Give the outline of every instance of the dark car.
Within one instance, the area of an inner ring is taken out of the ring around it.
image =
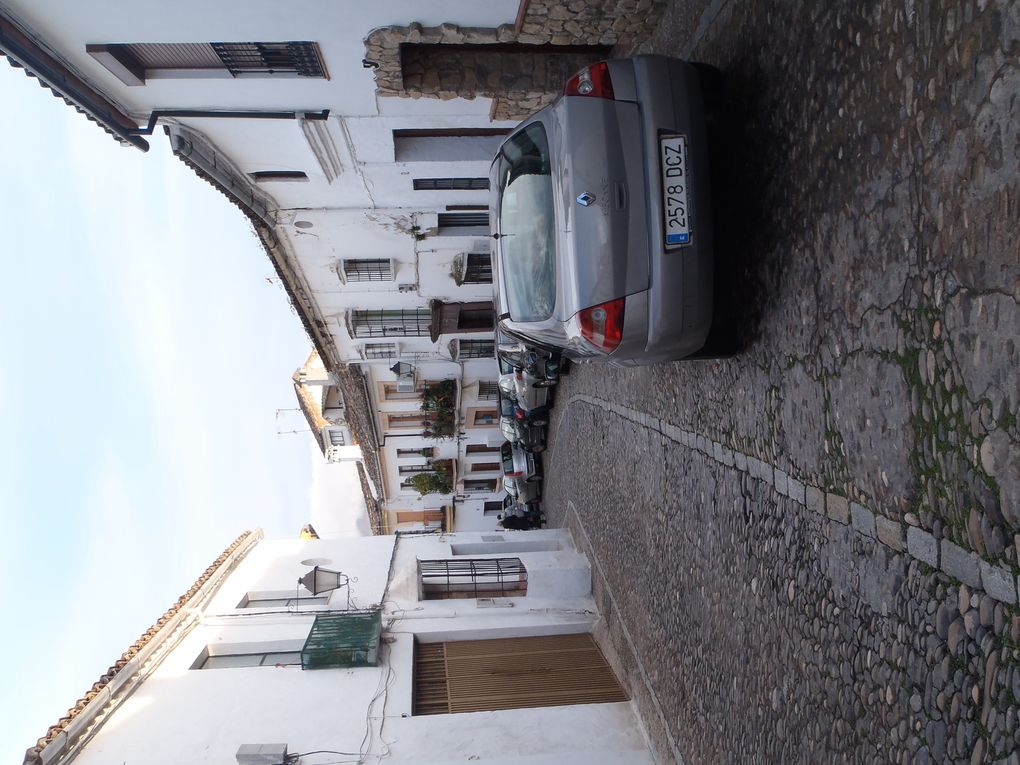
[[[534,453],[544,451],[546,434],[546,420],[540,417],[528,417],[516,402],[500,394],[500,409],[501,413],[500,428],[505,438],[512,443],[518,443],[527,451]]]

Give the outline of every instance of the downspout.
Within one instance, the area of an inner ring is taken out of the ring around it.
[[[294,111],[227,111],[176,109],[160,109],[151,112],[146,126],[141,128],[132,128],[129,132],[135,135],[152,135],[159,120],[165,117],[176,118],[204,118],[290,120],[301,119],[321,121],[327,120],[330,113],[328,109],[304,112]]]

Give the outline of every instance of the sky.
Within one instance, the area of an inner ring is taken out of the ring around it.
[[[0,639],[7,662],[0,702],[0,762],[19,762],[28,749],[197,578],[241,532],[261,527],[268,538],[293,537],[310,521],[322,535],[368,534],[359,484],[350,465],[326,465],[299,413],[290,377],[310,352],[310,343],[249,223],[223,196],[173,157],[161,131],[151,137],[149,153],[126,148],[0,57],[0,470],[0,578],[7,615]]]

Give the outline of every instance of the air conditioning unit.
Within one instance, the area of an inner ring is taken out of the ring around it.
[[[236,765],[283,765],[286,761],[288,752],[286,744],[242,744],[236,754]]]
[[[396,391],[400,393],[413,393],[415,389],[415,381],[413,376],[403,378],[398,378],[396,385]]]

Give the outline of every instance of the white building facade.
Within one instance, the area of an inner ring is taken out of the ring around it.
[[[587,558],[575,550],[568,531],[408,535],[324,540],[261,540],[258,533],[243,534],[166,617],[127,653],[123,666],[113,672],[26,756],[26,765],[106,765],[113,762],[309,765],[341,761],[409,763],[578,763],[636,765],[655,761],[625,688],[591,633],[598,623]],[[344,586],[315,595],[295,583],[315,566],[340,573],[331,578]]]

